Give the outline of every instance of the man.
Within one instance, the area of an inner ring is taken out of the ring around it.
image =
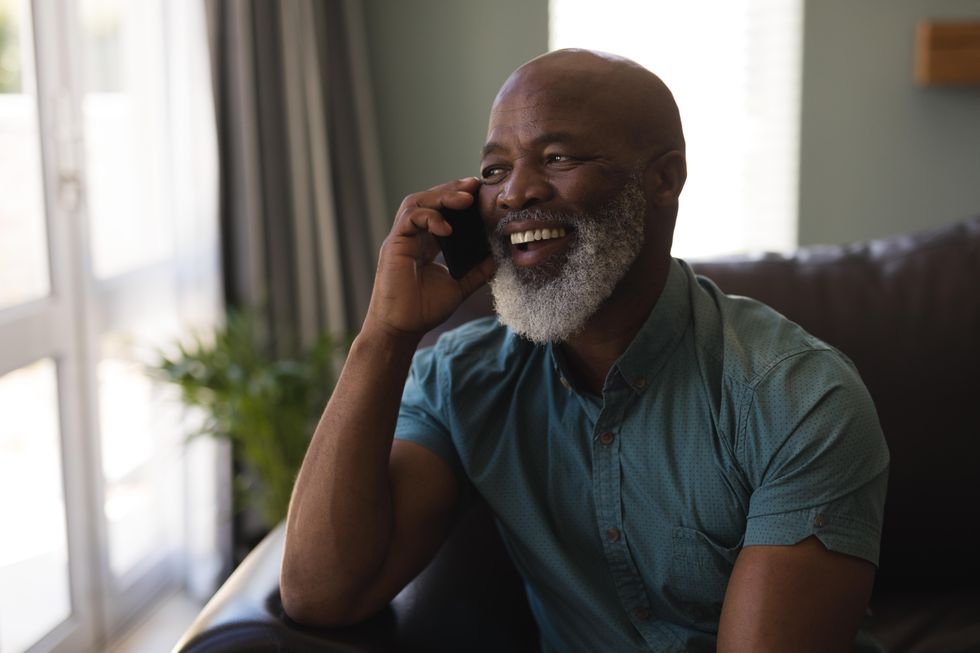
[[[303,623],[340,624],[359,621],[383,607],[434,555],[471,487],[488,501],[526,586],[546,651],[848,651],[870,594],[876,562],[888,458],[872,403],[849,360],[759,303],[727,296],[669,255],[679,196],[686,177],[683,136],[674,98],[658,78],[633,62],[604,54],[572,50],[547,54],[522,66],[505,82],[492,107],[480,179],[462,179],[405,198],[382,250],[370,309],[299,473],[287,523],[282,589],[286,612]],[[438,209],[467,207],[476,193],[495,255],[457,282],[435,261],[435,239],[452,231]],[[489,279],[499,319],[480,320],[443,336],[435,347],[414,353],[421,336],[447,319],[462,300]]]

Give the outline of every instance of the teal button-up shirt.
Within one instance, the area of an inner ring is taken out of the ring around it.
[[[486,499],[496,516],[504,542],[523,577],[546,651],[713,651],[725,589],[739,549],[752,544],[793,544],[815,534],[828,548],[877,563],[889,456],[871,399],[849,359],[759,302],[726,295],[675,259],[664,290],[643,328],[607,375],[601,398],[576,389],[565,372],[559,347],[534,345],[487,317],[443,335],[434,347],[417,353],[404,392],[396,437],[421,443],[441,456]]]

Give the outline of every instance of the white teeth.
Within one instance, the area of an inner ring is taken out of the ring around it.
[[[516,232],[510,235],[510,240],[512,244],[520,244],[540,240],[545,240],[563,237],[567,234],[564,227],[528,230],[523,232]]]

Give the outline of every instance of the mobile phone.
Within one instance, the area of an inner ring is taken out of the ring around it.
[[[437,238],[451,276],[455,279],[460,279],[474,267],[490,255],[490,246],[482,219],[479,214],[478,197],[475,197],[473,203],[465,209],[459,210],[444,208],[439,211],[454,230],[451,235]]]

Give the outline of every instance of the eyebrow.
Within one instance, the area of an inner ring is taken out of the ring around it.
[[[538,146],[547,143],[565,143],[573,141],[574,137],[572,133],[564,131],[553,131],[540,134],[530,141],[530,146]],[[503,144],[497,141],[489,141],[482,147],[481,156],[484,157],[493,152],[507,148]]]

